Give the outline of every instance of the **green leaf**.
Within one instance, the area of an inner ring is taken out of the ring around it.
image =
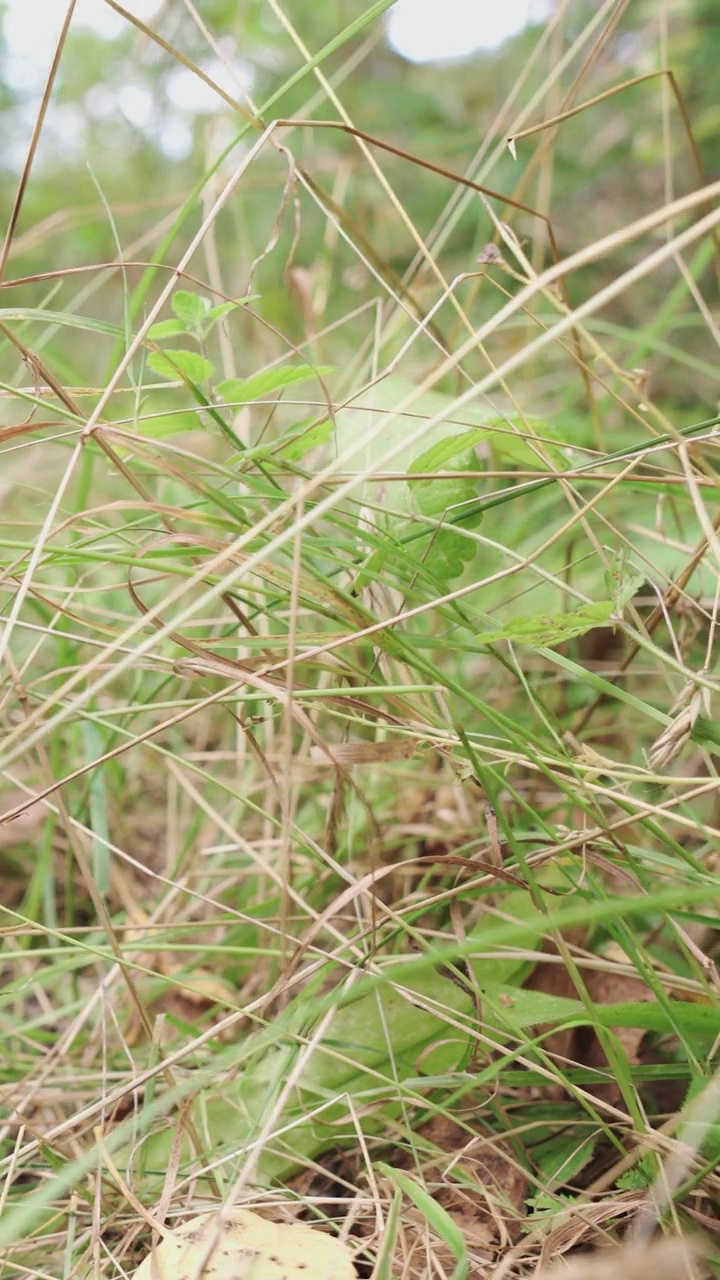
[[[362,1123],[369,1130],[383,1128],[389,1115],[397,1114],[397,1083],[416,1075],[416,1061],[448,1034],[446,1020],[413,1004],[413,991],[429,1002],[468,1017],[472,1003],[468,994],[432,971],[407,981],[405,964],[397,964],[396,975],[403,988],[364,993],[338,1009],[292,1096],[287,1100],[280,1125],[288,1124],[287,1133],[273,1141],[260,1156],[259,1167],[261,1178],[284,1177],[302,1161],[331,1146],[336,1147],[345,1126],[352,1132],[346,1100],[349,1094],[360,1107],[382,1098],[382,1109],[374,1116],[369,1110]],[[306,1031],[305,995],[285,1010],[285,1031],[279,1024],[268,1032],[258,1032],[254,1038],[257,1047],[240,1074],[213,1094],[208,1090],[202,1100],[202,1127],[214,1149],[229,1143],[240,1153],[245,1144],[251,1143],[296,1060],[298,1030]],[[146,1170],[161,1173],[166,1167],[174,1135],[170,1130],[149,1137],[144,1149]],[[453,1059],[445,1068],[455,1070],[465,1058],[472,1038],[459,1030],[452,1038]]]
[[[574,637],[582,635],[596,627],[608,625],[615,610],[614,602],[609,600],[587,604],[567,613],[531,615],[514,619],[499,630],[481,633],[477,637],[478,643],[489,644],[504,640],[510,640],[531,646],[552,646]]]
[[[407,471],[411,474],[427,472],[435,472],[446,468],[455,470],[481,469],[473,453],[474,465],[471,469],[461,464],[448,468],[448,463],[467,453],[488,437],[488,431],[483,428],[476,428],[463,433],[447,436],[419,455],[409,467]]]
[[[577,1132],[573,1130],[553,1135],[531,1148],[532,1157],[541,1175],[544,1189],[549,1192],[570,1182],[589,1162],[593,1156],[598,1136],[597,1132],[591,1133],[578,1140]]]
[[[184,377],[193,383],[200,384],[207,381],[212,375],[215,367],[206,359],[198,353],[183,349],[175,349],[150,354],[148,361],[150,367],[154,372],[177,381],[178,377]]]
[[[616,1181],[616,1186],[621,1190],[633,1191],[644,1190],[650,1185],[653,1179],[648,1177],[645,1172],[636,1168],[631,1168],[619,1176]]]
[[[154,414],[143,419],[141,425],[143,435],[156,439],[168,438],[181,433],[198,430],[199,422],[197,412],[193,411],[162,414]]]
[[[561,471],[567,469],[568,459],[562,448],[563,441],[558,432],[544,420],[530,420],[530,425],[541,439],[535,442],[532,433],[520,419],[495,424],[497,429],[491,432],[489,438],[492,451],[510,459],[524,469],[544,469],[549,466]],[[548,443],[548,438],[557,437],[557,444]]]
[[[148,339],[155,341],[163,340],[169,337],[176,336],[185,332],[185,327],[178,319],[168,319],[152,325],[147,335]]]
[[[248,300],[250,295],[246,298],[242,299],[237,302],[228,301],[209,308],[205,317],[206,322],[217,320],[237,309],[240,304]]]
[[[393,1182],[415,1205],[420,1211],[437,1236],[445,1242],[455,1256],[457,1264],[453,1272],[451,1280],[461,1280],[467,1275],[469,1263],[466,1241],[462,1230],[458,1224],[451,1216],[425,1188],[401,1170],[378,1162],[377,1167],[382,1174]]]
[[[557,1194],[547,1193],[543,1191],[529,1199],[528,1203],[532,1211],[526,1219],[526,1225],[537,1225],[541,1223],[546,1224],[548,1220],[560,1212],[564,1212],[575,1203],[575,1197],[567,1194]]]
[[[279,448],[273,451],[284,459],[294,462],[300,460],[312,449],[329,441],[332,437],[334,430],[334,424],[331,419],[329,419],[283,437]]]
[[[185,328],[190,330],[198,328],[202,325],[206,318],[211,305],[209,299],[195,293],[187,291],[178,291],[172,296],[172,308],[177,318]]]
[[[416,386],[411,380],[396,374],[390,374],[377,383],[354,396],[348,406],[339,408],[336,415],[339,448],[342,452],[360,439],[364,439],[377,423],[382,421],[382,431],[366,444],[363,454],[363,467],[380,461],[387,450],[391,448],[396,451],[392,469],[407,472],[412,464],[433,445],[450,438],[465,435],[471,430],[479,430],[478,441],[487,438],[487,424],[497,420],[497,415],[486,406],[476,403],[465,405],[459,414],[454,412],[454,397],[437,392],[425,392],[418,399]],[[429,427],[421,442],[415,438],[420,418],[436,420],[436,425]],[[408,412],[398,412],[398,407],[409,397],[413,402]],[[404,493],[409,500],[409,487]]]
[[[275,368],[245,379],[237,378],[227,379],[219,383],[216,389],[217,394],[226,402],[252,402],[269,393],[319,377],[324,376],[336,371],[336,366],[331,366],[314,368],[308,365]]]
[[[510,986],[483,984],[488,1001],[492,1000],[492,1019],[495,1024],[500,1021],[515,1032],[542,1024],[595,1025],[606,1027],[630,1027],[667,1033],[679,1028],[688,1036],[710,1037],[710,1044],[717,1033],[717,1011],[714,1007],[676,1000],[669,1000],[667,1011],[659,1002],[651,1001],[608,1005],[599,1003],[593,1006],[592,1019],[582,1001]]]
[[[645,575],[631,572],[629,564],[629,557],[627,547],[622,547],[615,555],[608,570],[605,575],[605,582],[608,593],[614,603],[617,612],[621,613],[625,606],[633,597],[645,581]]]
[[[513,950],[540,951],[541,940],[536,927],[538,919],[543,913],[525,889],[515,889],[503,896],[503,917],[484,916],[480,930],[469,935],[470,939],[477,940],[478,951],[486,953],[494,951],[494,934],[501,930],[508,919],[520,923],[527,920],[529,926],[526,938],[519,942]],[[491,984],[506,984],[521,985],[522,977],[534,962],[514,956],[504,957],[501,949],[495,957],[489,958],[486,954],[476,958],[471,956],[469,962],[478,985],[484,988]]]
[[[112,336],[124,337],[125,333],[122,327],[108,322],[89,317],[39,308],[29,308],[12,307],[8,308],[0,308],[0,320],[6,321],[27,320],[36,320],[45,325],[54,324]]]
[[[436,520],[440,517],[438,531],[432,532],[422,550],[422,563],[440,579],[454,579],[462,574],[466,564],[473,559],[476,551],[476,543],[461,532],[443,522],[443,518],[455,504],[470,501],[477,496],[477,483],[469,478],[438,477],[420,480],[409,486],[411,505],[425,517]],[[408,469],[410,474],[434,472],[444,469],[464,471],[482,471],[473,448],[488,434],[481,427],[470,431],[445,437],[415,459]],[[478,518],[465,527],[480,523]]]
[[[395,1193],[390,1209],[386,1214],[379,1248],[376,1256],[373,1274],[373,1280],[392,1280],[393,1274],[393,1264],[398,1233],[401,1219],[402,1195],[398,1187]]]

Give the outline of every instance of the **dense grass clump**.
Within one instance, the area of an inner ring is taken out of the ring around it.
[[[706,34],[701,7],[681,35],[667,19],[574,2],[500,49],[449,69],[405,67],[383,43],[383,0],[365,12],[252,0],[241,19],[228,5],[163,7],[147,23],[125,10],[112,38],[69,18],[28,133],[27,104],[9,76],[4,114],[26,133],[3,207],[0,436],[3,457],[2,745],[2,1244],[5,1276],[127,1276],[176,1223],[212,1207],[230,1235],[247,1210],[341,1236],[359,1277],[529,1277],[566,1254],[580,1280],[652,1264],[652,1275],[720,1273],[705,1237],[718,1217],[718,758],[716,628],[719,594],[717,330],[712,311],[720,187],[704,174],[710,107],[691,72]]]

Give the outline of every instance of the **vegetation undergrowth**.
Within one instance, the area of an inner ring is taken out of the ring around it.
[[[2,892],[2,1275],[119,1277],[131,1273],[167,1227],[206,1207],[238,1205],[342,1235],[360,1277],[525,1277],[556,1258],[611,1244],[651,1248],[655,1236],[698,1240],[718,1221],[720,1133],[717,907],[720,894],[716,628],[719,588],[717,325],[712,312],[720,182],[712,182],[714,105],[700,72],[712,35],[709,9],[570,3],[497,50],[443,69],[407,67],[384,42],[385,0],[369,8],[252,0],[242,9],[164,5],[147,21],[113,3],[113,38],[68,17],[29,132],[26,93],[9,75],[2,110],[28,134],[2,199],[0,445],[3,452]]]

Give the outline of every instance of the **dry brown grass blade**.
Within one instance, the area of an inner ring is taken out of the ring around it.
[[[0,280],[4,274],[33,164],[60,63],[72,20],[77,0],[69,0],[65,15],[44,89],[41,103],[34,124],[27,156],[20,177],[0,254]]]
[[[696,143],[681,90],[671,69],[662,69],[638,76],[612,87],[576,106],[560,112],[547,120],[526,128],[511,136],[507,141],[512,145],[525,138],[556,127],[564,121],[586,110],[593,108],[614,95],[659,77],[666,77],[671,87],[683,125],[699,180],[703,185],[707,183],[707,177],[700,153]]]

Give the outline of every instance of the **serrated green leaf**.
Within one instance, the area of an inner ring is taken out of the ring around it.
[[[327,420],[301,431],[290,434],[282,440],[276,454],[289,461],[297,461],[301,459],[312,449],[327,442],[332,437],[334,430],[334,424],[329,418]]]
[[[161,352],[152,352],[148,358],[148,364],[153,371],[163,376],[176,380],[181,376],[185,376],[190,382],[201,384],[209,379],[214,371],[214,366],[204,357],[198,353],[184,349],[175,349]]]
[[[531,425],[541,439],[535,442],[532,433],[528,431],[527,424],[518,419],[496,424],[498,428],[490,433],[490,441],[493,451],[511,460],[524,468],[545,469],[548,465],[562,471],[568,466],[568,459],[562,448],[563,442],[558,432],[544,420],[531,420]],[[547,438],[557,437],[557,444],[549,443]]]
[[[633,1191],[644,1190],[655,1181],[656,1171],[640,1162],[638,1164],[620,1175],[617,1179],[615,1185],[622,1190]]]
[[[597,1132],[588,1134],[581,1139],[572,1128],[569,1132],[562,1132],[551,1136],[532,1147],[532,1157],[542,1176],[543,1187],[548,1191],[568,1183],[588,1164],[594,1153],[598,1136]]]
[[[495,631],[480,633],[477,637],[478,643],[489,644],[504,640],[510,640],[531,646],[552,646],[574,637],[582,635],[596,627],[608,625],[615,609],[614,601],[600,601],[587,604],[567,613],[544,615],[532,615],[511,620],[506,626]]]
[[[417,457],[407,470],[411,474],[434,472],[447,468],[449,462],[471,452],[478,444],[487,439],[488,431],[482,428],[475,428],[470,431],[445,437]],[[470,469],[463,464],[452,467],[457,470],[479,469],[479,465],[473,452],[473,465]]]
[[[206,318],[211,305],[210,300],[205,297],[189,291],[177,291],[173,296],[171,306],[178,319],[187,330],[200,326]]]
[[[422,557],[422,564],[440,580],[452,580],[461,576],[466,566],[475,557],[476,545],[469,539],[464,537],[452,528],[442,528],[433,536],[424,549]]]
[[[237,302],[228,301],[209,308],[205,317],[205,322],[214,321],[234,311],[243,302],[249,299],[242,299]]]
[[[455,504],[471,501],[477,494],[477,484],[470,478],[439,477],[420,480],[410,485],[410,505],[423,516],[435,520],[440,518],[438,530],[430,535],[421,552],[423,565],[442,580],[458,578],[476,553],[476,544],[450,525],[444,524],[442,519]],[[471,431],[445,437],[423,453],[410,465],[409,474],[437,471],[445,468],[463,471],[482,471],[473,447],[487,434],[481,427]],[[468,522],[466,528],[480,522]]]
[[[178,319],[168,319],[152,325],[146,336],[152,341],[158,341],[163,340],[169,337],[176,336],[185,332],[185,327]]]
[[[325,376],[337,370],[335,366],[314,368],[306,365],[275,368],[245,379],[237,378],[227,379],[218,384],[216,392],[226,402],[252,402],[269,393],[321,376]]]
[[[186,413],[155,414],[144,419],[141,424],[143,435],[156,439],[168,438],[181,433],[198,430],[199,423],[197,413],[192,410]]]

